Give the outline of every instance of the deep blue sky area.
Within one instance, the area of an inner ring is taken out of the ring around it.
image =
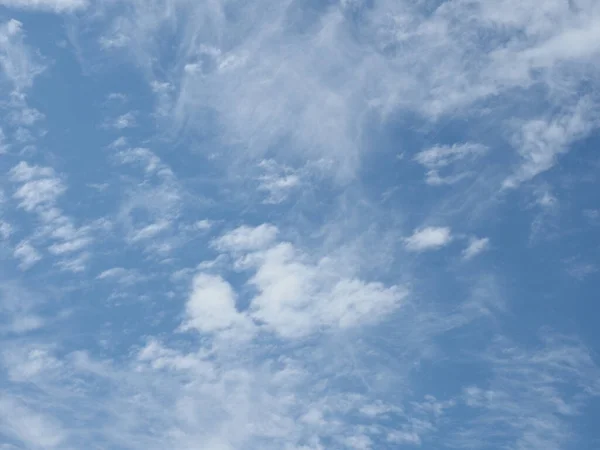
[[[598,330],[600,274],[600,3],[593,0],[406,1],[402,0],[255,1],[123,0],[0,0],[0,450],[384,450],[388,449],[591,450],[600,449],[600,334]]]

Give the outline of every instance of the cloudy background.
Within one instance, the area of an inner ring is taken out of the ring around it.
[[[596,0],[202,0],[0,0],[0,450],[173,450],[478,449],[550,450],[599,448],[600,386],[598,315],[600,223],[600,5]]]

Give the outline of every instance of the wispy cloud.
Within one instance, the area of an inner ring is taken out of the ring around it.
[[[65,441],[66,435],[62,430],[60,424],[49,415],[40,414],[31,408],[17,397],[13,397],[6,395],[0,396],[0,429],[3,433],[11,438],[16,438],[17,441],[34,448],[47,448],[52,449],[59,448]]]
[[[479,157],[487,152],[488,148],[480,144],[468,143],[449,146],[438,146],[423,150],[415,155],[414,160],[428,169],[426,180],[427,184],[433,185],[452,184],[464,178],[468,173],[465,168],[454,170],[450,175],[444,176],[440,176],[439,171],[459,164],[464,166],[464,163]]]
[[[274,160],[264,160],[258,165],[263,173],[258,177],[259,183],[258,190],[264,191],[268,194],[265,203],[276,204],[283,202],[294,189],[298,188],[301,182],[301,177],[299,172],[288,167],[279,165]]]
[[[558,117],[538,119],[524,122],[514,138],[520,155],[523,161],[513,174],[504,181],[504,187],[510,188],[529,180],[554,166],[558,157],[567,152],[573,142],[586,136],[591,130],[597,126],[598,120],[592,103],[584,98],[569,110],[561,112]]]
[[[20,259],[19,267],[23,270],[27,270],[30,268],[43,258],[41,255],[30,243],[26,241],[21,241],[16,247],[13,254],[15,258]]]
[[[45,325],[47,319],[42,316],[39,311],[42,302],[38,294],[29,290],[18,283],[10,280],[4,279],[0,291],[0,310],[2,313],[2,317],[0,321],[0,335],[11,334],[23,335],[41,328]]]
[[[600,14],[591,4],[570,8],[566,3],[551,3],[540,12],[511,0],[491,6],[481,2],[448,2],[432,10],[421,4],[410,6],[389,1],[378,2],[369,6],[348,2],[307,10],[287,1],[273,8],[262,2],[244,6],[241,15],[233,21],[218,3],[210,7],[160,0],[151,8],[147,3],[135,2],[130,15],[116,19],[103,39],[107,42],[127,42],[113,47],[126,48],[149,75],[155,85],[165,83],[164,74],[168,70],[174,118],[179,130],[194,123],[199,127],[207,107],[215,112],[219,123],[227,133],[224,137],[226,145],[238,145],[258,156],[285,140],[287,152],[313,159],[326,158],[335,162],[330,168],[340,175],[351,176],[356,173],[361,157],[369,149],[361,144],[371,113],[386,118],[396,110],[413,110],[433,120],[457,113],[469,116],[469,106],[489,98],[501,98],[508,104],[520,104],[523,97],[515,93],[520,88],[541,100],[534,87],[541,85],[559,109],[566,98],[575,99],[581,72],[568,71],[599,51],[593,40]],[[160,33],[173,37],[179,50],[177,64],[167,68],[151,57],[160,47]],[[188,31],[175,37],[172,31],[174,22]],[[229,36],[235,44],[226,45],[213,36]],[[566,52],[563,42],[571,42],[577,51]],[[594,74],[594,65],[586,65],[583,71]],[[524,169],[513,181],[532,172]],[[445,180],[432,175],[430,182]],[[194,21],[202,16],[202,28]],[[357,36],[371,36],[365,42]],[[509,34],[511,45],[504,45]],[[161,109],[170,102],[161,102]]]
[[[133,269],[128,269],[121,267],[115,267],[102,271],[96,278],[100,280],[116,281],[120,284],[128,285],[144,279],[144,277],[137,271]]]
[[[31,87],[33,81],[44,69],[44,67],[34,53],[25,43],[24,37],[23,24],[15,19],[12,19],[7,22],[0,24],[0,67],[3,78],[11,83],[16,92],[21,92],[25,89]]]
[[[567,419],[582,413],[582,405],[586,397],[599,395],[599,386],[597,380],[598,370],[587,349],[576,340],[548,334],[543,336],[544,346],[536,351],[526,351],[515,346],[499,345],[507,343],[497,342],[498,346],[486,358],[490,363],[494,374],[489,386],[482,388],[476,386],[465,388],[464,399],[467,406],[475,409],[477,414],[470,427],[456,433],[457,444],[463,448],[504,442],[508,436],[510,445],[520,449],[562,449],[567,442],[572,442],[573,437]],[[564,385],[579,386],[576,394],[563,389]]]
[[[88,4],[88,0],[0,0],[0,4],[12,8],[19,8],[31,10],[36,10],[56,12],[58,13],[65,12],[70,12],[85,8]]]
[[[136,118],[134,112],[129,112],[119,116],[112,122],[112,126],[116,129],[121,130],[134,127],[136,126]]]
[[[474,237],[469,240],[468,246],[463,250],[462,255],[464,260],[469,260],[489,249],[490,242],[489,238],[476,238]]]

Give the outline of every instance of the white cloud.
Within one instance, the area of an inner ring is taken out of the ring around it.
[[[34,108],[27,107],[24,100],[24,99],[13,103],[14,111],[10,114],[10,118],[11,122],[18,125],[27,126],[31,126],[35,124],[45,118],[44,114]]]
[[[579,280],[582,280],[593,274],[597,273],[600,269],[595,263],[591,262],[582,261],[578,258],[570,258],[565,261],[567,266],[566,270],[569,275]]]
[[[11,235],[13,231],[13,229],[11,225],[7,222],[3,220],[0,220],[0,238],[4,240],[8,239]]]
[[[6,141],[6,135],[3,129],[1,127],[0,129],[0,155],[2,155],[6,153],[9,147],[9,145]]]
[[[37,60],[33,53],[24,42],[24,33],[22,29],[22,23],[16,20],[12,19],[8,21],[0,24],[0,72],[12,85],[17,92],[30,87],[32,85],[34,78],[42,72],[44,68]]]
[[[128,142],[127,138],[126,138],[122,136],[113,141],[108,147],[112,149],[118,149],[127,146]]]
[[[86,236],[69,240],[64,242],[56,243],[48,247],[49,252],[56,255],[61,255],[66,253],[70,253],[74,252],[79,251],[88,246],[91,241],[91,238]]]
[[[479,156],[487,151],[487,147],[480,144],[468,143],[463,144],[455,144],[451,146],[436,146],[422,151],[416,154],[414,158],[415,161],[429,169],[440,169],[448,166],[458,161],[468,158]]]
[[[208,333],[215,332],[237,326],[248,326],[247,318],[236,310],[236,295],[232,287],[224,280],[219,276],[200,273],[195,276],[192,283],[192,291],[186,305],[186,309],[187,319],[184,325],[184,329],[195,329],[201,332]]]
[[[10,331],[14,333],[20,334],[27,333],[34,330],[41,328],[45,323],[45,321],[42,317],[34,315],[19,315],[13,319],[10,327]]]
[[[447,227],[426,227],[424,228],[416,229],[412,235],[404,240],[406,249],[413,252],[419,252],[439,249],[449,244],[452,240],[451,230]]]
[[[214,241],[214,245],[220,250],[237,251],[248,251],[264,249],[273,243],[278,235],[279,231],[275,226],[268,224],[262,224],[256,227],[252,227],[244,225],[233,230],[227,233]]]
[[[9,176],[12,181],[17,181],[22,183],[33,180],[37,178],[53,178],[55,175],[54,170],[50,167],[30,166],[26,161],[22,161],[12,168],[9,173]]]
[[[485,251],[489,248],[489,242],[490,244],[489,238],[471,238],[468,246],[464,249],[462,253],[463,259],[467,260],[471,259]]]
[[[434,9],[422,2],[412,5],[386,0],[371,4],[368,8],[361,2],[342,2],[308,11],[293,2],[283,2],[275,8],[268,2],[259,1],[246,6],[236,20],[229,20],[219,4],[156,1],[134,2],[131,14],[115,18],[105,39],[112,46],[125,48],[150,77],[152,85],[170,85],[171,94],[161,91],[160,107],[163,117],[165,107],[172,103],[176,130],[192,130],[202,127],[207,109],[214,112],[227,146],[244,148],[238,156],[263,158],[266,152],[286,146],[278,155],[283,158],[308,160],[328,159],[334,175],[352,177],[360,166],[361,156],[367,151],[369,125],[375,117],[388,121],[396,110],[413,111],[434,122],[441,117],[480,115],[480,110],[469,106],[490,97],[503,102],[509,118],[527,114],[519,105],[545,99],[560,111],[566,100],[579,97],[578,85],[585,79],[595,79],[598,68],[593,59],[599,48],[595,41],[600,13],[593,1],[579,2],[577,7],[570,7],[568,2],[550,1],[540,8],[532,1],[503,0],[491,6],[485,2],[446,2]],[[179,58],[167,67],[154,57],[159,51],[163,32],[173,37]],[[432,172],[431,184],[455,182],[456,177],[441,177]],[[496,124],[505,118],[500,110],[487,109]],[[213,36],[231,36],[235,44],[225,45]],[[175,29],[185,28],[189,33],[168,34]],[[200,16],[203,26],[196,24]]]
[[[91,234],[92,229],[88,226],[76,227],[71,218],[65,215],[57,206],[58,199],[66,192],[65,184],[52,168],[32,165],[22,161],[10,170],[9,177],[12,181],[21,185],[14,192],[13,197],[19,201],[19,206],[28,212],[35,213],[40,223],[31,239],[38,244],[47,246],[48,252],[56,256],[70,259],[58,263],[69,270],[81,271],[87,256],[83,252],[93,241]],[[29,245],[19,249],[19,256],[29,255],[33,258],[41,256],[36,252],[31,251],[31,244],[26,244]]]
[[[13,254],[15,258],[20,259],[19,267],[23,270],[27,270],[30,268],[43,258],[41,255],[30,243],[26,241],[21,241],[16,247]]]
[[[540,189],[535,192],[536,196],[536,203],[544,209],[550,211],[555,210],[558,206],[559,202],[555,195],[548,189]]]
[[[86,269],[90,254],[89,252],[83,252],[77,254],[73,256],[68,256],[58,261],[57,265],[60,269],[64,271],[68,271],[74,273],[78,273],[82,272]]]
[[[23,183],[19,189],[14,193],[14,197],[20,201],[20,206],[28,211],[32,211],[39,207],[47,207],[51,205],[64,193],[66,189],[62,182],[50,167],[31,166],[23,161],[13,167],[9,173],[11,180]]]
[[[128,112],[116,118],[113,123],[113,127],[119,130],[122,130],[127,128],[131,128],[136,126],[136,118],[133,112]]]
[[[119,103],[125,102],[128,100],[128,96],[126,94],[119,92],[113,92],[106,96],[107,100],[108,101],[112,101],[121,102]]]
[[[203,220],[196,221],[194,224],[194,228],[200,231],[207,231],[211,229],[213,227],[214,223],[213,221],[206,219],[201,219]]]
[[[61,362],[51,354],[51,349],[40,346],[40,347],[24,345],[14,345],[3,348],[2,357],[4,364],[8,369],[8,375],[12,381],[22,382],[30,381],[39,375],[44,376],[47,371],[61,367]]]
[[[274,160],[264,160],[260,162],[259,167],[263,172],[258,178],[259,183],[258,190],[267,192],[268,195],[264,202],[270,204],[279,204],[286,200],[290,193],[301,184],[301,177],[299,172],[288,167],[277,164]]]
[[[41,300],[36,294],[29,291],[17,283],[7,280],[2,280],[2,286],[0,286],[0,335],[6,332],[25,335],[31,331],[44,327],[47,319],[35,311],[42,304]]]
[[[0,398],[0,431],[11,438],[15,438],[29,447],[35,449],[59,449],[67,437],[60,423],[52,418],[52,416],[43,414],[25,404],[17,397],[14,398],[3,394]]]
[[[249,281],[260,292],[252,301],[252,315],[283,336],[290,337],[301,337],[322,327],[347,328],[372,323],[396,309],[406,294],[402,288],[394,286],[388,288],[379,283],[366,283],[359,279],[345,278],[330,272],[330,268],[323,262],[313,265],[303,261],[304,257],[287,242],[274,246],[258,256],[253,265],[256,272]]]
[[[119,224],[123,226],[127,243],[141,246],[147,251],[162,255],[166,255],[185,242],[185,237],[174,231],[183,229],[178,227],[177,223],[185,195],[185,192],[172,171],[155,153],[145,147],[123,149],[116,151],[113,157],[119,164],[134,165],[142,168],[144,172],[140,175],[133,177],[128,173],[126,178],[130,180],[123,190],[124,196],[117,218]]]
[[[562,111],[558,117],[539,119],[528,121],[522,124],[514,139],[520,155],[522,162],[512,175],[504,181],[504,187],[509,188],[517,186],[552,168],[560,155],[568,152],[571,144],[577,140],[583,138],[596,126],[598,122],[594,104],[587,99],[583,98],[569,111]]]
[[[408,292],[402,286],[387,286],[377,282],[366,282],[356,277],[348,277],[338,265],[342,263],[329,257],[314,261],[289,242],[275,242],[278,229],[271,225],[264,224],[254,228],[242,226],[215,240],[215,246],[221,250],[234,252],[236,268],[251,272],[248,283],[257,293],[250,299],[249,314],[252,318],[283,337],[290,338],[303,337],[321,329],[345,329],[373,323],[399,307]]]
[[[508,446],[525,450],[533,450],[541,448],[559,450],[572,441],[573,431],[565,419],[582,414],[582,398],[600,394],[598,383],[598,370],[587,349],[578,341],[559,336],[544,335],[542,347],[535,350],[526,350],[502,340],[481,357],[489,363],[493,375],[487,386],[472,386],[464,389],[464,403],[475,410],[477,419],[464,428],[464,432],[458,432],[451,442],[456,445],[477,448],[489,444],[489,435],[496,435],[501,430]],[[574,393],[571,389],[562,389],[566,386],[580,386],[585,392]]]
[[[64,12],[70,12],[82,9],[88,6],[88,0],[0,0],[0,5],[2,5],[13,8],[17,8],[33,10],[50,11],[59,13]]]
[[[455,144],[451,146],[437,146],[421,151],[414,156],[414,160],[423,166],[428,169],[426,179],[427,184],[435,186],[445,184],[453,184],[463,179],[469,175],[468,168],[472,161],[489,151],[487,147],[480,144],[470,143],[463,144]],[[450,174],[443,176],[439,175],[441,170],[450,170]]]
[[[211,135],[205,146],[186,136],[135,132],[163,145],[163,137],[210,151],[264,194],[267,203],[280,204],[309,183],[306,170],[316,160],[344,181],[360,173],[361,183],[330,190],[319,179],[317,207],[293,204],[291,209],[253,205],[230,216],[231,198],[218,197],[206,211],[195,196],[185,192],[157,154],[116,140],[110,152],[121,162],[142,168],[121,167],[101,180],[109,189],[94,193],[102,214],[115,193],[125,195],[109,240],[97,249],[112,264],[94,264],[97,281],[43,272],[44,288],[62,300],[39,312],[29,307],[0,315],[0,333],[20,332],[19,343],[38,340],[57,342],[57,353],[39,345],[5,356],[5,391],[20,393],[4,409],[16,411],[0,425],[19,448],[76,449],[92,443],[100,448],[163,449],[207,449],[322,450],[326,448],[370,448],[443,445],[471,449],[497,445],[520,449],[557,449],[571,437],[565,416],[575,415],[597,387],[597,373],[581,346],[548,344],[542,351],[519,350],[515,343],[500,343],[478,367],[455,416],[445,417],[464,381],[444,385],[445,368],[463,369],[456,355],[471,355],[488,334],[497,335],[503,322],[491,304],[497,300],[487,281],[464,297],[461,288],[465,278],[479,278],[476,266],[451,268],[460,280],[449,292],[439,277],[440,304],[425,295],[406,296],[412,258],[405,263],[397,246],[416,252],[442,248],[456,238],[449,227],[420,227],[404,240],[397,239],[399,207],[382,213],[375,204],[357,208],[355,192],[393,181],[394,168],[386,166],[376,181],[360,170],[363,153],[380,150],[371,133],[386,135],[407,117],[445,136],[445,123],[476,117],[466,130],[455,128],[446,134],[481,138],[480,120],[495,126],[490,135],[503,134],[503,114],[514,115],[516,127],[525,129],[540,104],[557,115],[542,120],[546,125],[561,121],[573,99],[574,73],[596,87],[595,42],[582,40],[593,35],[597,6],[579,1],[579,13],[562,0],[540,2],[511,0],[428,2],[369,1],[311,2],[195,2],[167,0],[128,0],[103,44],[134,54],[157,96],[158,119],[174,121],[176,131]],[[64,258],[58,266],[80,271],[94,228],[77,225],[57,207],[63,193],[49,188],[52,180],[66,190],[66,178],[47,167],[23,165],[11,173],[21,208],[35,213],[36,229],[27,240],[50,257]],[[451,184],[477,171],[468,166],[486,150],[476,144],[429,147],[415,156],[431,184]],[[84,297],[86,306],[72,313],[87,339],[74,339],[68,323],[54,324],[42,333],[27,333],[49,322],[59,306]],[[261,223],[266,208],[272,218],[297,227],[289,230],[267,224],[235,228],[205,245],[211,221],[192,222],[199,217],[221,217],[227,230],[244,220]],[[98,2],[98,9],[79,20],[88,42],[113,12],[113,2]],[[149,299],[110,310],[92,297],[113,284],[121,297]],[[395,237],[357,251],[352,238],[370,225],[374,243],[388,224]],[[206,174],[193,171],[179,155],[170,154],[189,186],[204,185]],[[457,218],[420,204],[404,215],[435,214],[424,223],[458,223]],[[174,249],[191,234],[197,243],[156,262],[145,249]],[[553,158],[522,156],[522,165],[537,165],[536,170],[515,171],[517,185]],[[467,260],[489,247],[488,238],[471,239],[462,255]],[[414,398],[431,384],[436,392],[448,392],[447,400]],[[210,166],[208,195],[226,192],[214,176]],[[75,344],[94,349],[100,339],[104,348],[95,355],[72,351]],[[69,191],[67,208],[77,209],[82,193]],[[142,335],[150,338],[142,350],[124,348]],[[169,333],[169,324],[178,319],[189,334]],[[484,315],[492,319],[468,329],[455,330]],[[321,210],[327,218],[339,213],[339,222],[322,224]],[[22,275],[27,282],[39,282],[38,271]],[[136,270],[111,266],[118,264],[144,263]],[[131,286],[144,272],[149,284]],[[593,114],[584,113],[582,121],[592,128]],[[18,116],[33,125],[34,112]],[[93,64],[112,60],[92,55]],[[18,222],[17,238],[28,226]],[[176,272],[169,287],[163,277]],[[146,125],[145,110],[135,117]],[[373,168],[387,163],[378,155]],[[441,199],[445,213],[454,207]],[[563,126],[565,136],[578,127]],[[517,148],[529,148],[519,136]],[[88,181],[83,172],[72,179]],[[423,271],[427,282],[437,276]],[[337,212],[328,206],[344,202]]]
[[[41,179],[29,181],[25,183],[14,193],[14,197],[20,201],[20,206],[27,211],[32,211],[39,207],[45,207],[52,204],[64,193],[66,189],[62,183],[58,178],[43,178]]]
[[[161,175],[166,176],[172,176],[172,172],[166,165],[162,163],[161,159],[148,149],[144,148],[132,148],[134,149],[129,149],[118,152],[116,156],[122,164],[136,164],[141,165],[148,174],[157,172]]]
[[[171,224],[168,220],[163,220],[158,222],[150,224],[139,229],[133,232],[130,238],[132,242],[137,242],[145,240],[154,238],[161,233],[170,228]]]
[[[101,272],[96,278],[100,280],[115,280],[119,283],[124,284],[132,284],[138,281],[143,279],[143,276],[135,270],[131,269],[126,269],[122,267],[115,267]]]

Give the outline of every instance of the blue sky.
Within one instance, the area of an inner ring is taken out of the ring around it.
[[[0,0],[0,449],[190,450],[461,449],[563,450],[600,449],[600,384],[598,314],[600,223],[600,4],[594,0],[326,0],[245,1],[231,0]]]

